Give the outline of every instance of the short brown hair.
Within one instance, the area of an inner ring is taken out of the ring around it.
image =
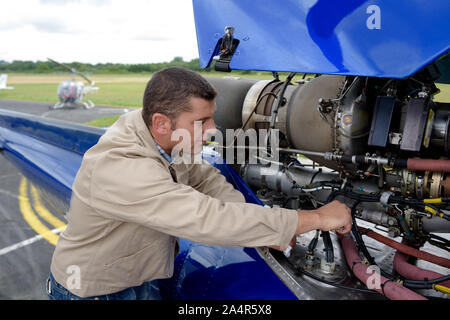
[[[173,122],[179,114],[184,111],[192,111],[189,101],[190,97],[199,97],[210,101],[214,99],[217,94],[215,89],[210,85],[206,79],[197,73],[186,68],[180,67],[169,67],[159,71],[154,74],[147,84],[144,94],[142,115],[147,127],[152,126],[152,115],[155,113],[160,113],[165,115],[170,118]]]

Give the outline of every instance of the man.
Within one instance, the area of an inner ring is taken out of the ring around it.
[[[211,245],[256,247],[269,246],[286,248],[294,235],[318,229],[327,231],[342,228],[341,233],[347,233],[351,227],[350,209],[337,201],[312,211],[264,208],[258,205],[245,203],[244,196],[230,185],[216,168],[208,164],[172,163],[177,144],[184,144],[186,153],[198,153],[199,139],[194,137],[194,124],[201,120],[203,132],[215,132],[213,116],[216,109],[215,100],[216,92],[203,77],[187,69],[174,67],[161,70],[153,75],[145,90],[142,110],[136,110],[120,117],[100,139],[98,143],[86,152],[74,183],[66,230],[61,234],[53,256],[47,288],[50,297],[57,299],[121,299],[152,298],[150,292],[154,287],[152,280],[172,277],[178,237]],[[172,140],[175,130],[187,132],[187,136]]]

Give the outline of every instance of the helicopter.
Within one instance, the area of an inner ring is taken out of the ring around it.
[[[48,60],[57,64],[70,71],[72,75],[72,80],[65,80],[60,83],[58,87],[57,92],[59,100],[56,104],[50,107],[51,109],[70,108],[81,106],[86,109],[90,109],[96,106],[92,101],[88,99],[84,100],[84,95],[90,92],[96,91],[100,88],[94,86],[96,82],[89,79],[89,78],[75,69],[64,64],[56,61],[48,57]],[[75,78],[76,75],[80,76],[88,82],[88,85],[86,85],[81,81],[76,81]]]

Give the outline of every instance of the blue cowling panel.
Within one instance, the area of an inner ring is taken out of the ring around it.
[[[234,37],[239,40],[239,44],[230,64],[231,69],[301,72],[327,74],[355,75],[394,78],[404,78],[418,71],[450,50],[450,1],[446,0],[427,1],[423,0],[347,0],[343,1],[329,0],[257,0],[193,0],[199,54],[201,67],[206,68],[211,62],[212,57],[218,53],[218,42],[224,33],[224,28],[229,25],[235,28]]]
[[[254,248],[236,247],[226,247],[205,245],[180,239],[180,249],[175,261],[173,278],[159,281],[162,295],[167,298],[178,299],[237,299],[260,300],[296,300],[297,298],[274,273]],[[219,157],[205,152],[202,157],[220,170],[227,180],[231,184],[244,195],[248,203],[263,204],[237,173]]]
[[[57,120],[52,120],[26,114],[4,110],[0,110],[0,148],[2,155],[15,164],[26,177],[32,181],[35,186],[46,191],[63,203],[68,205],[71,195],[73,182],[81,163],[84,152],[96,143],[105,130]]]
[[[281,281],[268,266],[264,260],[259,255],[254,248],[250,248],[236,247],[232,248],[214,247],[223,250],[223,258],[215,266],[212,270],[210,280],[212,284],[206,298],[213,299],[233,299],[278,300],[292,300],[297,298]],[[220,170],[227,180],[231,184],[244,195],[246,202],[264,205],[250,188],[232,168],[231,166],[225,163],[215,163],[215,159],[205,156],[203,157]]]

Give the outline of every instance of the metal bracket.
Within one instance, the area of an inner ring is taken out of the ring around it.
[[[231,70],[229,66],[231,59],[235,52],[236,48],[239,43],[239,40],[233,38],[234,31],[234,27],[228,26],[224,29],[225,33],[220,41],[221,41],[220,48],[220,54],[219,58],[215,61],[215,70],[223,72],[230,72]]]
[[[427,97],[423,98],[411,98],[408,104],[408,108],[405,122],[405,126],[402,134],[403,138],[400,147],[401,150],[412,151],[416,152],[420,151],[424,138],[427,138],[426,127],[432,125],[434,112],[432,111],[433,107],[432,101]]]

